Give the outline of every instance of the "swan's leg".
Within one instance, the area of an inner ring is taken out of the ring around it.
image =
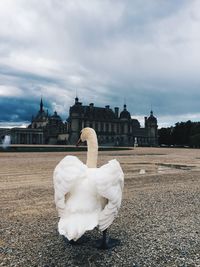
[[[102,244],[101,242],[100,248],[103,249],[108,249],[108,245],[107,234],[107,229],[103,231]]]
[[[110,239],[107,235],[107,229],[103,231],[103,236],[101,241],[100,246],[97,247],[100,249],[110,249],[120,244],[120,240],[111,238]]]

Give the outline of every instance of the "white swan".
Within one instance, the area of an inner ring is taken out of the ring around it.
[[[69,240],[78,240],[86,231],[91,230],[98,226],[101,231],[103,231],[103,239],[102,248],[107,248],[106,234],[106,230],[112,223],[117,214],[121,204],[124,181],[124,175],[119,163],[115,158],[99,168],[97,168],[98,145],[95,131],[91,128],[86,127],[81,132],[80,141],[87,141],[88,148],[86,165],[81,162],[76,156],[67,156],[59,162],[54,171],[53,177],[55,193],[55,203],[60,219],[58,225],[58,230],[60,234],[65,236]]]

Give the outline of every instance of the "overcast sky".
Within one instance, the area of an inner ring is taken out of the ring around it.
[[[0,0],[0,126],[8,124],[20,125],[30,120],[31,116],[38,111],[41,94],[45,105],[51,113],[56,109],[64,121],[68,117],[69,106],[73,104],[76,91],[83,104],[94,102],[96,106],[103,106],[109,104],[113,108],[118,105],[122,109],[125,100],[129,111],[133,116],[141,121],[142,117],[148,115],[152,106],[155,115],[158,119],[159,127],[171,125],[178,121],[185,121],[189,119],[200,122],[200,0],[176,0],[170,1],[160,0],[40,0]]]

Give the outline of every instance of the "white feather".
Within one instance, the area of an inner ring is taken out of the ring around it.
[[[99,168],[89,168],[76,157],[72,156],[66,156],[56,167],[53,175],[55,194],[55,202],[60,218],[58,225],[59,234],[66,236],[68,240],[78,240],[86,231],[91,230],[98,226],[101,231],[103,231],[109,227],[112,223],[117,214],[121,204],[124,179],[124,175],[119,163],[117,160],[113,160]]]

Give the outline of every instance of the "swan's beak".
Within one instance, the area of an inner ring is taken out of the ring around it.
[[[76,144],[77,147],[82,143],[81,138],[79,138]]]

